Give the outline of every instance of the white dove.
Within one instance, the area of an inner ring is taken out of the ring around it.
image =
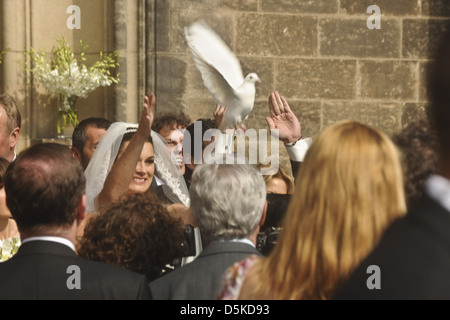
[[[261,83],[257,73],[250,73],[244,78],[241,66],[236,56],[225,43],[206,22],[200,20],[185,28],[185,36],[188,44],[191,50],[194,62],[197,68],[200,72],[205,86],[219,105],[227,107],[227,110],[222,121],[219,129],[223,131],[228,128],[235,129],[238,125],[245,128],[243,121],[245,121],[253,108],[255,97],[255,82]]]

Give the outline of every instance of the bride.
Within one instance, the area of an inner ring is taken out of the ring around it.
[[[155,174],[163,183],[163,190],[165,197],[169,199],[172,204],[167,210],[174,210],[178,213],[182,212],[187,213],[189,205],[189,194],[184,180],[171,160],[166,143],[158,134],[151,130],[154,117],[156,99],[153,94],[149,97],[145,97],[145,102],[138,125],[121,122],[113,123],[100,142],[85,172],[87,181],[86,186],[86,197],[87,213],[97,214],[114,202],[118,201],[123,195],[127,194],[151,192],[150,187]]]

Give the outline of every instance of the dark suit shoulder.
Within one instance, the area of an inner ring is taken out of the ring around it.
[[[41,242],[23,244],[16,255],[4,263],[0,264],[0,299],[81,299],[150,299],[151,295],[148,286],[148,281],[146,277],[125,269],[99,262],[85,260],[79,257],[69,248],[62,244]]]
[[[386,231],[379,244],[356,269],[348,280],[339,287],[334,297],[336,299],[450,299],[450,240],[450,213],[426,195],[419,200],[406,216],[396,220]],[[380,285],[380,289],[375,288],[369,289],[376,280]],[[374,271],[373,266],[377,267],[379,271]]]
[[[199,256],[192,262],[167,274],[156,280],[150,283],[151,292],[154,299],[161,300],[175,300],[192,299],[196,300],[215,299],[222,283],[222,276],[228,267],[252,254],[261,255],[253,246],[244,243],[225,241],[214,241],[206,246]]]

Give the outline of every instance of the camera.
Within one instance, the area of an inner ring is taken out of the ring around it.
[[[257,242],[256,247],[259,252],[266,256],[268,255],[276,244],[280,233],[281,233],[282,228],[280,227],[269,227],[263,232],[259,232],[257,236]]]

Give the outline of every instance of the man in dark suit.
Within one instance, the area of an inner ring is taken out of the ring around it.
[[[264,222],[267,207],[265,182],[257,169],[250,165],[238,164],[216,164],[208,165],[204,164],[197,166],[193,174],[190,190],[191,209],[206,244],[205,248],[194,261],[156,280],[150,284],[153,299],[170,300],[182,300],[186,299],[203,300],[215,300],[220,290],[224,272],[228,267],[252,254],[260,255],[255,246],[259,228]]]
[[[4,180],[8,207],[17,223],[21,235],[22,243],[17,254],[7,261],[0,264],[0,300],[13,299],[151,299],[148,287],[148,281],[145,276],[114,266],[92,261],[83,260],[76,255],[74,247],[77,225],[85,216],[85,179],[81,165],[72,157],[68,147],[56,144],[40,144],[31,147],[20,154],[7,170]]]
[[[424,195],[414,204],[405,217],[399,219],[393,223],[383,236],[380,243],[368,257],[355,271],[346,283],[340,286],[335,294],[334,299],[450,299],[450,147],[450,25],[443,39],[431,69],[429,81],[429,93],[431,101],[430,114],[431,125],[436,128],[440,144],[440,164],[439,175],[433,175],[427,180]]]

